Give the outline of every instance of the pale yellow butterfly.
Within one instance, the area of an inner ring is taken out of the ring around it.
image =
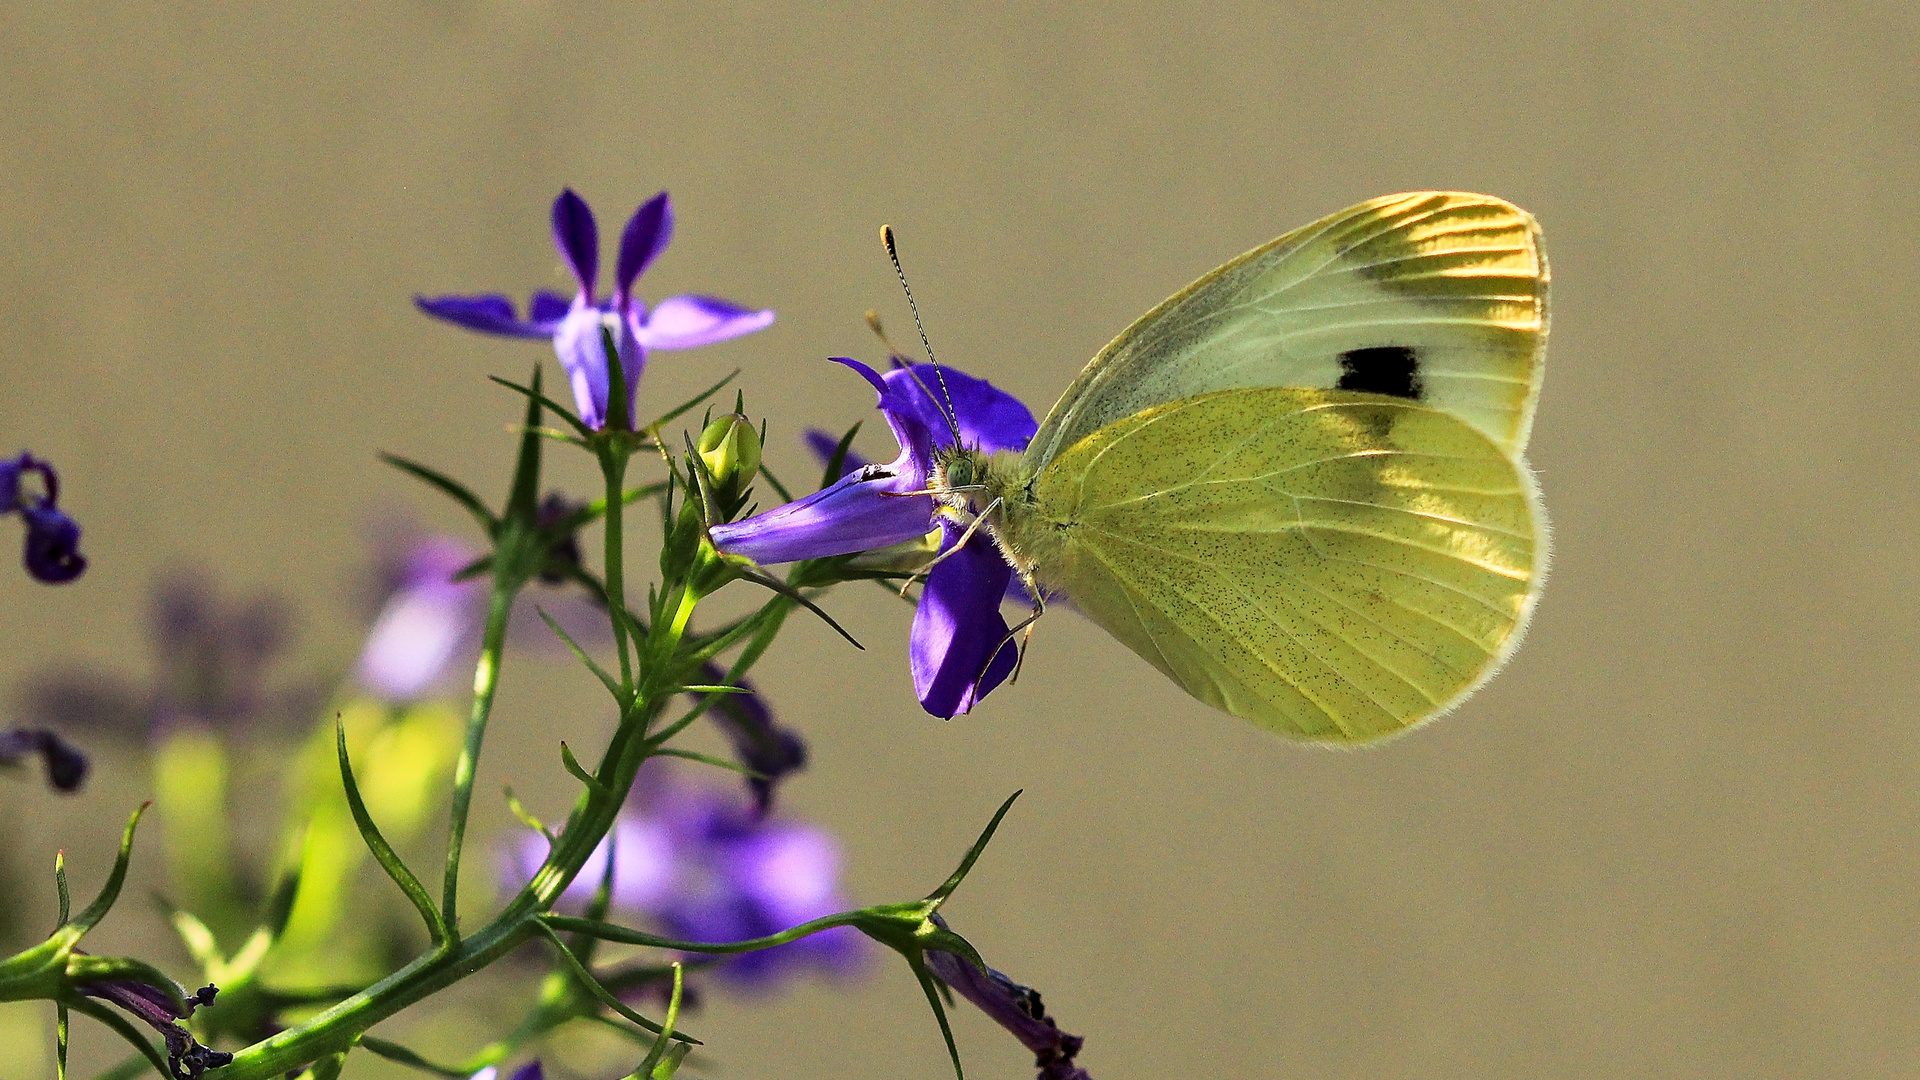
[[[1394,734],[1450,709],[1488,679],[1518,644],[1543,580],[1547,549],[1543,510],[1523,457],[1542,377],[1548,274],[1536,220],[1505,201],[1474,193],[1416,192],[1373,199],[1281,237],[1210,272],[1137,320],[1102,350],[1063,394],[1024,453],[949,452],[930,485],[953,517],[985,528],[1036,596],[1059,589],[1083,612],[1201,701],[1295,738],[1350,745]]]

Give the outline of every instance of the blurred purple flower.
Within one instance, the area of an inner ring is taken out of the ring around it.
[[[89,762],[82,752],[50,729],[17,728],[0,732],[0,765],[9,765],[36,754],[42,758],[48,783],[57,790],[66,793],[77,791],[83,783],[89,769]]]
[[[544,1074],[541,1062],[537,1058],[511,1074],[510,1080],[544,1080]],[[498,1069],[494,1066],[488,1066],[470,1075],[469,1080],[496,1080]]]
[[[1074,1061],[1085,1040],[1062,1031],[1047,1013],[1039,991],[1017,983],[992,967],[983,972],[966,959],[944,951],[928,951],[925,955],[927,966],[937,977],[1013,1035],[1035,1056],[1038,1080],[1091,1080],[1091,1075]],[[935,914],[934,921],[944,929],[946,920]]]
[[[743,694],[722,694],[708,712],[730,742],[738,762],[760,775],[745,778],[758,817],[763,818],[770,812],[775,785],[786,776],[803,769],[807,761],[806,744],[797,732],[776,723],[768,706],[749,681],[742,679],[735,684],[750,692]],[[702,666],[701,679],[710,685],[725,682],[726,672],[717,665],[709,663]]]
[[[633,419],[634,396],[650,349],[687,349],[726,340],[762,329],[775,321],[773,311],[745,309],[720,299],[696,295],[670,296],[651,309],[632,291],[635,280],[670,243],[674,221],[668,195],[663,191],[636,210],[622,232],[611,299],[598,299],[599,240],[596,222],[586,202],[568,188],[553,203],[551,215],[554,243],[576,279],[579,289],[571,302],[555,293],[537,290],[531,298],[526,319],[516,317],[513,302],[498,294],[414,298],[424,312],[474,330],[506,336],[550,339],[572,387],[580,419],[591,428],[600,429],[607,423],[610,376],[602,338],[603,328],[614,333],[626,384],[628,418]]]
[[[265,593],[238,602],[225,598],[203,576],[178,572],[155,583],[151,604],[149,637],[156,657],[152,679],[144,684],[94,667],[57,669],[31,674],[19,689],[22,709],[35,725],[64,730],[102,731],[143,739],[180,722],[225,726],[269,721],[304,723],[312,717],[324,690],[311,684],[271,687],[268,680],[291,635],[292,619],[284,600]]]
[[[57,507],[58,479],[51,465],[24,451],[15,459],[0,459],[0,515],[18,511],[26,525],[24,563],[30,575],[43,583],[56,584],[71,581],[84,573],[88,561],[77,551],[81,531],[76,522]],[[36,495],[25,490],[22,480],[29,473],[39,474],[44,491]]]
[[[453,576],[480,553],[447,536],[427,536],[410,545],[394,588],[376,618],[357,664],[359,682],[376,695],[391,702],[410,702],[444,688],[457,658],[462,659],[478,651],[486,587],[482,580],[454,581]]]
[[[640,778],[646,792],[643,810],[624,812],[615,825],[611,903],[614,910],[651,919],[665,935],[689,941],[723,943],[765,936],[844,909],[837,885],[841,858],[837,841],[822,828],[798,822],[765,819],[731,792],[682,781],[665,769],[650,765]],[[865,939],[852,928],[837,928],[772,949],[739,955],[716,964],[716,973],[742,986],[767,986],[785,975],[809,969],[841,973],[853,971],[865,957]],[[510,848],[507,876],[512,889],[529,880],[547,856],[546,838],[529,833]],[[606,873],[607,843],[602,843],[564,894],[563,901],[577,907],[589,899]]]
[[[926,490],[936,448],[955,445],[946,416],[927,388],[939,385],[932,365],[903,366],[882,376],[855,360],[834,358],[866,378],[879,394],[878,404],[901,448],[893,462],[865,465],[818,492],[743,521],[714,527],[711,535],[719,549],[767,564],[862,552],[922,537],[937,526],[942,532],[939,550],[945,557],[929,574],[916,610],[911,639],[911,663],[918,698],[928,713],[945,718],[965,712],[1012,673],[1017,651],[1005,643],[1009,628],[999,609],[1012,583],[1012,570],[990,540],[980,536],[948,555],[965,527],[937,513],[932,497],[901,494]],[[1024,449],[1038,425],[1021,402],[985,381],[945,367],[944,377],[962,444],[985,453]]]

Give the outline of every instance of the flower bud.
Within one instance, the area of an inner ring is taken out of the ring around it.
[[[717,487],[731,495],[745,487],[760,468],[762,448],[759,434],[745,417],[738,414],[726,414],[711,421],[703,431],[697,443],[697,449]]]

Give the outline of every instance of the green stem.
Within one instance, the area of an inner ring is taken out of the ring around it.
[[[607,510],[604,521],[605,557],[605,586],[608,608],[620,665],[622,686],[630,692],[634,685],[632,666],[629,658],[627,628],[622,616],[625,610],[623,524],[625,505],[622,495],[628,458],[624,452],[615,451],[610,453],[602,452],[601,463],[607,489]]]
[[[446,858],[441,909],[450,941],[458,941],[457,894],[463,844],[479,757],[497,688],[505,637],[514,596],[520,587],[507,560],[497,555],[482,652],[476,667],[473,700],[463,748],[455,770],[451,802],[450,830]]]

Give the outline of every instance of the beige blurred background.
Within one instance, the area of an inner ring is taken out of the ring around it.
[[[7,388],[0,452],[27,446],[58,463],[93,569],[58,591],[0,572],[0,681],[64,660],[143,671],[146,588],[158,571],[204,565],[234,590],[279,589],[307,612],[302,654],[339,664],[356,645],[348,604],[370,520],[399,513],[451,528],[462,522],[373,457],[388,448],[500,488],[515,405],[485,374],[523,375],[544,346],[472,336],[416,314],[411,294],[563,287],[544,213],[561,185],[577,187],[611,231],[641,198],[670,187],[680,215],[674,248],[644,279],[647,296],[702,290],[780,311],[773,330],[723,347],[655,357],[643,395],[664,406],[738,364],[751,410],[773,416],[775,465],[810,472],[794,434],[872,416],[867,388],[822,361],[835,352],[880,359],[860,312],[906,317],[875,228],[893,222],[940,355],[1045,408],[1089,355],[1132,317],[1219,261],[1331,210],[1386,191],[1446,186],[1499,193],[1541,217],[1554,267],[1553,346],[1531,453],[1554,521],[1554,571],[1528,641],[1505,673],[1456,715],[1376,752],[1329,753],[1286,744],[1190,701],[1101,631],[1068,615],[1043,624],[1021,683],[951,724],[917,710],[904,664],[907,609],[871,589],[846,589],[830,605],[871,648],[860,655],[801,621],[760,668],[782,717],[808,733],[816,759],[786,804],[843,836],[857,901],[905,899],[937,883],[1001,797],[1028,792],[948,913],[996,965],[1038,986],[1098,1077],[1920,1077],[1920,729],[1915,723],[1917,465],[1919,15],[1910,5],[1560,4],[1511,7],[1387,3],[730,5],[424,1],[363,5],[9,4],[0,14],[0,372]],[[951,1074],[919,993],[897,962],[848,987],[817,985],[765,1000],[720,995],[693,1022],[720,1077],[936,1078]],[[560,663],[510,667],[481,792],[508,778],[551,811],[568,797],[553,742],[602,738],[608,720],[586,676]],[[10,857],[39,869],[65,846],[83,893],[101,878],[109,835],[148,788],[135,762],[110,759],[84,795],[59,800],[19,776],[0,778]],[[1014,1042],[970,1012],[957,1025],[972,1077],[1031,1076]],[[166,953],[144,895],[131,894],[95,945]],[[44,874],[25,900],[24,922],[51,925]],[[120,1052],[88,1025],[81,1050],[100,1063]],[[483,797],[482,828],[504,829],[506,812]],[[395,1075],[356,1057],[350,1076]]]

